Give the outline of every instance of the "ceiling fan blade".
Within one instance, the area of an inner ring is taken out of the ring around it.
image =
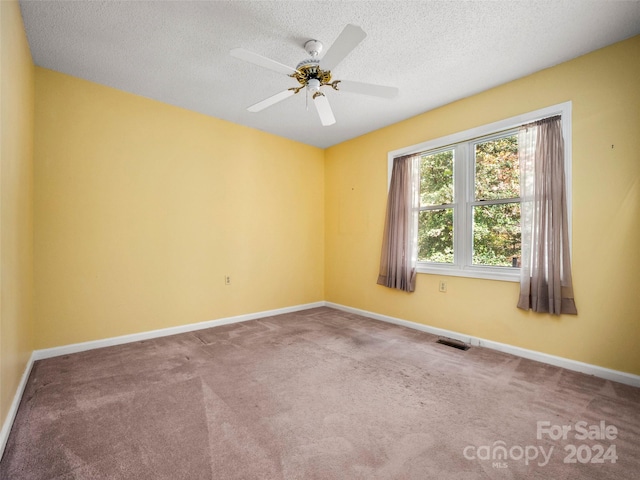
[[[235,48],[230,51],[230,54],[234,57],[262,67],[283,74],[289,75],[296,73],[296,69],[293,68],[253,52],[240,48]]]
[[[274,95],[251,106],[246,109],[249,111],[255,113],[263,110],[295,94],[294,90],[285,90]]]
[[[399,89],[395,87],[384,86],[360,82],[342,80],[337,83],[337,90],[347,92],[379,97],[386,98],[393,98],[398,95]]]
[[[321,122],[323,126],[328,126],[332,125],[336,123],[336,121],[329,103],[327,97],[319,92],[314,95],[313,100],[320,118]]]
[[[324,70],[333,70],[367,35],[360,27],[350,24],[348,24],[343,30],[324,56],[320,61],[321,67]]]

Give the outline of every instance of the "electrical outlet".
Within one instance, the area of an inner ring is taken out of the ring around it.
[[[439,283],[439,292],[446,293],[447,291],[447,284],[446,282],[441,280]]]
[[[231,277],[227,275],[225,277],[225,285],[231,285]]]

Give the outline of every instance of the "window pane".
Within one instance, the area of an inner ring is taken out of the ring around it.
[[[454,258],[453,251],[453,209],[420,211],[419,215],[418,238],[418,261],[423,261],[445,263],[453,263]]]
[[[447,204],[453,203],[453,150],[446,151],[421,157],[420,186],[420,202],[421,206],[427,206]]]
[[[473,264],[478,265],[507,266],[507,267],[520,266],[521,236],[520,231],[520,203],[509,203],[505,204],[473,206]]]
[[[515,134],[510,136],[496,139],[481,143],[475,144],[475,201],[520,197],[519,176],[518,148],[517,143],[518,138]]]

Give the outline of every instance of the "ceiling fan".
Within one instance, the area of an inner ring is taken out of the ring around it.
[[[247,108],[249,112],[258,112],[300,92],[304,88],[311,96],[323,126],[333,125],[336,121],[327,98],[321,90],[322,87],[330,87],[337,91],[343,91],[385,98],[394,98],[398,93],[398,88],[344,80],[332,80],[331,71],[366,37],[366,33],[358,26],[348,24],[343,30],[324,56],[320,60],[319,55],[323,48],[323,44],[317,40],[309,40],[304,44],[304,48],[311,57],[302,61],[294,68],[288,66],[253,52],[240,48],[229,51],[232,56],[270,70],[288,75],[298,81],[299,86],[286,89]]]

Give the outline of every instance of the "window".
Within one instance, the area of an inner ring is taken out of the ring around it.
[[[496,136],[487,137],[474,141],[462,142],[444,150],[424,152],[420,158],[420,204],[418,218],[418,262],[456,264],[455,231],[460,233],[459,249],[471,252],[470,258],[464,260],[472,265],[482,266],[517,267],[520,254],[520,229],[519,168],[517,150],[517,131],[512,131]],[[456,175],[471,179],[468,186],[464,181],[456,182]],[[464,221],[453,223],[458,217]]]
[[[419,156],[419,205],[417,215],[417,272],[515,281],[519,281],[521,248],[520,239],[520,195],[518,149],[518,126],[558,114],[563,116],[563,134],[568,140],[570,129],[570,103],[566,103],[400,150],[389,153],[390,167],[395,157],[410,154]],[[564,141],[567,146],[565,156],[568,198],[570,199],[570,141]]]

